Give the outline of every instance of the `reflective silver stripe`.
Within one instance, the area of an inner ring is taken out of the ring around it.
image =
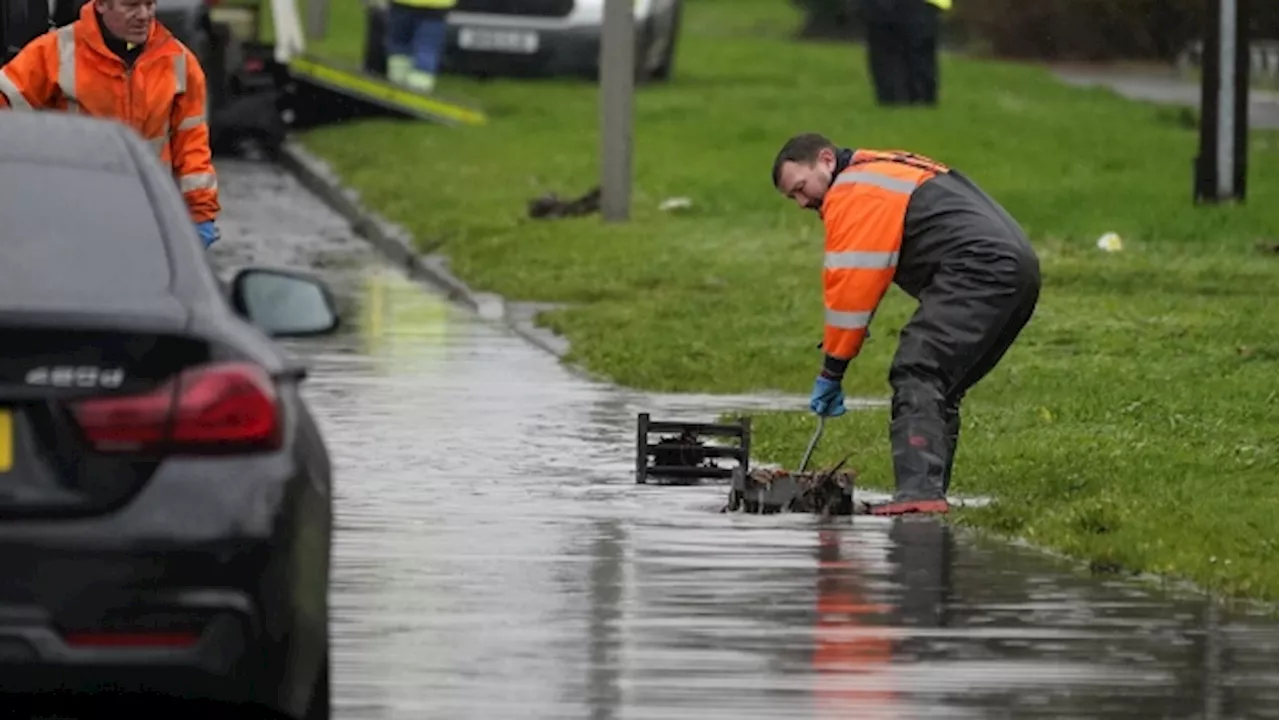
[[[851,330],[864,329],[869,325],[872,313],[870,312],[850,312],[833,310],[828,307],[825,311],[825,321],[826,325],[838,328]]]
[[[19,89],[1,68],[0,71],[0,93],[6,97],[11,108],[15,110],[32,110],[33,108],[24,97]]]
[[[899,252],[849,251],[847,252],[826,252],[824,260],[824,267],[830,269],[885,269],[897,266],[899,256]]]
[[[890,191],[908,194],[912,193],[916,186],[914,182],[890,177],[875,172],[854,171],[841,173],[835,180],[832,186],[853,183],[862,183],[876,186]]]
[[[146,139],[147,143],[151,146],[152,150],[158,155],[160,155],[169,142],[169,135],[167,131],[163,135]]]
[[[212,173],[196,173],[194,174],[180,176],[179,183],[182,194],[203,189],[217,189],[217,183],[216,176]]]
[[[58,29],[56,35],[56,41],[58,56],[58,85],[60,90],[67,102],[67,110],[71,112],[78,112],[79,105],[76,93],[76,81],[75,44],[74,25],[67,25]]]
[[[177,130],[179,132],[190,130],[199,127],[205,123],[206,119],[204,113],[183,119],[178,125]]]
[[[187,60],[185,52],[179,52],[174,58],[175,88],[175,95],[180,95],[185,93],[187,88]]]

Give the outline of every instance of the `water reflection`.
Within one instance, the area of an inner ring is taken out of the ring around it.
[[[812,665],[815,676],[816,718],[847,717],[852,708],[863,714],[892,715],[900,710],[893,680],[894,643],[886,629],[886,620],[892,608],[871,602],[866,585],[867,573],[853,553],[842,550],[839,532],[821,530],[816,549],[817,568],[815,633]]]
[[[623,702],[621,681],[624,647],[621,631],[625,581],[623,574],[627,564],[625,553],[626,532],[617,518],[602,519],[593,522],[594,530],[588,554],[592,559],[588,580],[590,603],[588,626],[587,679],[585,696],[591,720],[614,720]],[[572,705],[577,699],[571,695],[563,701]]]

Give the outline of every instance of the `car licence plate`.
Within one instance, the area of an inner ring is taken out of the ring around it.
[[[10,410],[0,407],[0,473],[6,473],[11,469],[13,462],[13,429],[12,414]]]
[[[460,28],[458,36],[458,44],[461,49],[467,50],[524,54],[531,54],[537,52],[539,45],[538,33],[528,31],[484,29],[478,28]]]

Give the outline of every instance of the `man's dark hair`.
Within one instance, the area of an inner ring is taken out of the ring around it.
[[[774,162],[772,172],[773,186],[777,188],[780,178],[781,167],[786,162],[793,162],[808,164],[815,162],[823,149],[830,149],[835,152],[837,147],[823,135],[816,133],[803,133],[790,138],[783,146],[777,155]]]

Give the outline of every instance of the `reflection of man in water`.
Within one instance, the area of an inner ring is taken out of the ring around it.
[[[895,655],[920,658],[925,652],[915,652],[909,628],[946,626],[945,604],[950,591],[951,539],[948,526],[931,518],[905,517],[894,520],[888,534],[892,544],[888,552],[891,602],[877,604],[867,591],[873,580],[884,580],[869,563],[860,562],[841,548],[839,530],[819,531],[817,616],[812,664],[816,675],[815,704],[818,718],[877,717],[912,717],[912,705],[896,685],[893,671]]]
[[[858,563],[842,557],[839,531],[823,530],[819,532],[817,616],[815,630],[815,646],[812,661],[816,676],[816,705],[818,718],[847,717],[850,710],[855,709],[865,718],[892,715],[895,695],[890,674],[893,657],[893,640],[881,618],[888,612],[887,606],[870,604],[864,592],[865,579]]]

